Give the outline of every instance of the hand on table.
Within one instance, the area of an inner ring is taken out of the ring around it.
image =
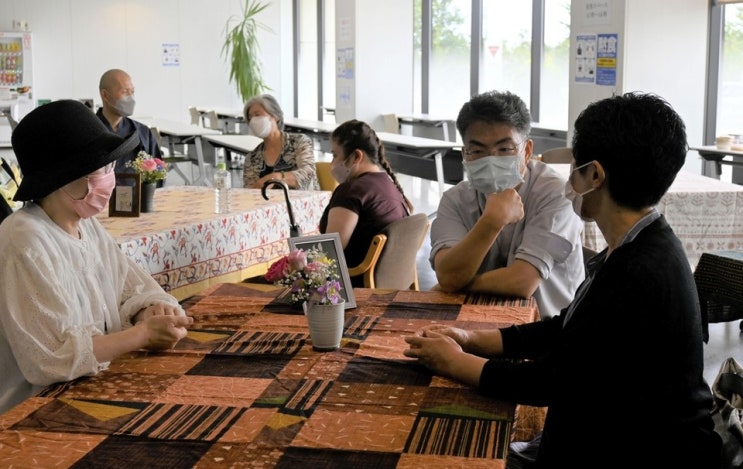
[[[182,315],[153,315],[139,321],[135,327],[145,328],[146,340],[146,345],[143,347],[150,350],[161,350],[174,348],[178,341],[187,335],[187,326],[193,325],[193,317]]]

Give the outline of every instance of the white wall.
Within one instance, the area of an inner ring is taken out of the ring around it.
[[[336,77],[336,121],[341,122],[354,118],[365,121],[377,131],[384,130],[382,113],[408,114],[412,112],[413,104],[413,11],[412,0],[336,0],[336,50],[353,49],[353,78]],[[345,94],[350,94],[350,100],[344,100]]]
[[[621,93],[633,91],[653,92],[665,98],[681,116],[686,125],[688,142],[691,146],[702,144],[706,73],[708,0],[610,0],[603,2],[592,0],[573,0],[571,4],[571,31],[569,121],[568,141],[572,140],[573,124],[580,111],[593,101],[611,96],[613,92]],[[576,84],[574,65],[576,56],[575,36],[583,33],[619,33],[619,50],[617,70],[617,87]],[[593,24],[586,20],[586,3],[608,3],[610,15],[609,24]],[[690,152],[683,170],[701,173],[701,163],[697,152]]]
[[[99,104],[98,80],[104,71],[111,68],[122,68],[131,75],[135,86],[137,103],[135,115],[189,121],[187,107],[191,105],[242,108],[242,102],[229,79],[227,60],[221,55],[225,26],[230,15],[241,15],[243,0],[0,0],[0,31],[12,31],[13,20],[26,20],[33,35],[33,99],[92,98]],[[293,109],[291,41],[291,0],[270,0],[270,6],[258,17],[271,31],[259,30],[264,78],[286,111]],[[161,49],[163,42],[180,44],[180,67],[166,67],[161,64]]]

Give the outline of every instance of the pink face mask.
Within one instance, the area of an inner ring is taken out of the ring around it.
[[[115,175],[113,171],[105,173],[98,173],[87,176],[88,193],[81,199],[75,199],[71,196],[63,188],[63,192],[70,197],[73,208],[78,215],[82,218],[89,218],[99,213],[107,206],[116,183]]]

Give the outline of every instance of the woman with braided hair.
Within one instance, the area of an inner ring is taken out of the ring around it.
[[[319,227],[321,233],[339,233],[344,250],[344,256],[349,266],[356,266],[363,260],[374,235],[378,233],[387,225],[412,213],[413,206],[404,193],[385,156],[384,149],[376,133],[367,123],[357,120],[350,120],[336,127],[331,137],[333,159],[331,166],[331,174],[339,182],[321,218]],[[353,286],[363,287],[363,277],[351,278]]]

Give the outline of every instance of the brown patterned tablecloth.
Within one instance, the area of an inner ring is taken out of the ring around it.
[[[0,459],[3,467],[121,467],[144,468],[171,467],[347,467],[356,468],[423,467],[504,467],[508,444],[514,433],[516,406],[482,397],[475,390],[435,375],[403,356],[404,337],[427,323],[440,322],[473,329],[498,327],[539,320],[535,300],[512,300],[436,292],[355,289],[358,308],[347,310],[342,346],[337,352],[313,352],[304,315],[277,300],[277,287],[242,283],[217,285],[183,303],[196,322],[174,351],[128,353],[98,375],[50,387],[0,416]]]

